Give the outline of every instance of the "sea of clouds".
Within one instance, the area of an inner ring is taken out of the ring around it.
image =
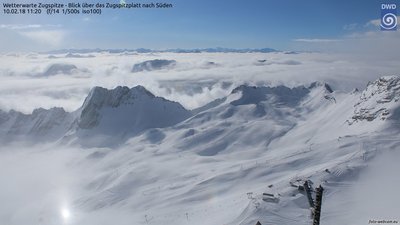
[[[44,54],[32,53],[0,55],[0,110],[16,110],[30,114],[34,108],[64,107],[67,111],[74,111],[80,107],[92,87],[99,86],[109,88],[142,85],[156,95],[179,102],[186,108],[191,109],[202,106],[215,99],[226,96],[236,87],[243,84],[258,85],[284,85],[288,86],[307,85],[315,81],[328,82],[335,91],[351,92],[355,88],[363,89],[367,83],[385,75],[398,75],[398,63],[395,58],[370,55],[341,54],[309,52],[287,54],[283,52],[268,53],[122,53],[97,52],[82,54]],[[132,224],[131,220],[145,224],[148,218],[146,212],[133,214],[117,207],[111,207],[99,211],[75,212],[72,200],[92,195],[82,188],[86,182],[96,176],[101,171],[107,171],[122,163],[118,160],[107,163],[90,159],[90,155],[96,151],[108,151],[108,149],[86,149],[49,144],[26,147],[26,145],[0,147],[0,173],[3,180],[0,190],[0,198],[4,204],[0,205],[0,219],[11,224],[69,224],[65,221],[65,210],[70,210],[69,222],[73,224],[77,218],[85,218],[79,224]],[[398,154],[394,157],[382,158],[361,176],[361,182],[355,186],[345,190],[338,188],[338,201],[326,202],[324,212],[330,212],[326,218],[328,224],[338,223],[337,215],[343,215],[342,224],[367,224],[369,219],[399,219],[393,216],[399,201],[396,195],[399,182],[395,173],[398,169],[396,162],[390,159],[398,158]],[[176,65],[159,70],[131,73],[135,64],[154,59],[176,60]],[[126,159],[123,151],[115,151],[110,156]],[[376,213],[379,207],[388,209],[386,214]],[[357,209],[351,213],[345,214],[352,208]],[[341,196],[340,191],[348,192]]]
[[[112,88],[119,86],[131,86],[142,85],[155,94],[180,103],[189,110],[202,106],[215,99],[226,96],[236,87],[242,84],[259,85],[278,85],[283,84],[287,86],[308,85],[315,81],[328,82],[335,90],[349,92],[355,88],[363,89],[368,82],[385,75],[396,75],[398,62],[393,59],[368,55],[330,54],[313,52],[291,53],[280,52],[272,53],[137,53],[130,52],[119,53],[102,52],[81,54],[44,54],[32,53],[0,55],[0,109],[5,111],[14,110],[30,113],[36,108],[64,107],[68,111],[73,111],[80,107],[92,87],[97,86]],[[133,65],[146,61],[155,59],[176,60],[176,65],[159,70],[136,72],[131,72]]]

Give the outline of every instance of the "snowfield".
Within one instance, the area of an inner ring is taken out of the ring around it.
[[[400,183],[398,176],[400,99],[400,76],[383,76],[372,81],[363,89],[351,91],[351,85],[341,87],[339,78],[331,85],[324,79],[298,82],[262,80],[261,69],[247,82],[233,71],[236,80],[216,79],[205,79],[203,74],[224,73],[232,70],[219,56],[209,53],[194,72],[190,68],[193,62],[183,62],[174,56],[177,65],[167,70],[129,72],[133,64],[125,67],[128,73],[121,77],[139,75],[148,85],[117,86],[111,88],[93,87],[79,107],[72,110],[59,107],[34,109],[31,113],[7,110],[11,105],[0,111],[0,175],[2,182],[0,189],[0,223],[9,225],[32,224],[49,224],[122,225],[129,224],[254,225],[259,221],[264,225],[312,223],[310,207],[305,193],[297,188],[307,180],[312,181],[314,188],[321,184],[325,189],[322,208],[321,224],[368,224],[370,220],[400,220],[398,212],[400,199],[397,188]],[[277,70],[289,67],[300,67],[316,59],[312,55],[273,53],[251,53],[246,65],[235,64],[241,73],[250,67]],[[50,81],[75,88],[86,88],[75,84],[77,78],[85,80],[84,74],[94,79],[90,68],[85,73],[78,64],[78,72],[51,76]],[[9,74],[1,78],[12,85],[17,80],[31,80],[37,87],[43,78],[32,78],[32,74]],[[167,78],[171,73],[186,71],[204,77],[198,80]],[[72,98],[73,93],[62,93],[65,89],[60,91],[61,99]],[[225,54],[237,60],[245,53]],[[150,78],[155,71],[158,87],[150,87],[155,81]],[[188,108],[190,96],[198,102]],[[273,195],[273,201],[266,199],[263,193]],[[103,56],[78,58],[88,60]],[[146,56],[145,62],[152,57]]]

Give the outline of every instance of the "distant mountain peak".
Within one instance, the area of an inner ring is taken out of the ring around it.
[[[140,63],[135,64],[132,68],[131,72],[136,73],[136,72],[149,71],[165,69],[174,67],[176,65],[176,61],[174,60],[156,59],[152,60],[148,60]]]
[[[329,93],[333,93],[333,90],[330,85],[324,82],[321,82],[318,81],[311,83],[309,87],[307,88],[312,89],[313,89],[317,87],[322,87]]]
[[[104,105],[114,107],[118,106],[123,102],[127,101],[134,98],[139,98],[143,96],[154,98],[155,96],[144,87],[139,85],[132,88],[125,86],[118,86],[115,88],[110,90],[102,87],[97,86],[92,89],[85,100],[83,106],[83,108],[87,107],[90,104],[97,106],[102,106]]]
[[[159,50],[142,48],[132,49],[74,49],[64,49],[51,51],[42,53],[47,54],[81,54],[101,52],[116,53],[124,53],[128,52],[143,53],[160,53],[164,52],[179,53],[200,53],[204,52],[209,53],[267,53],[280,52],[272,48],[240,48],[242,49],[234,48],[228,48],[217,47],[213,48],[208,48],[186,49],[182,49],[178,48],[176,49],[171,49]]]
[[[309,90],[303,86],[297,86],[299,87],[290,88],[285,86],[267,87],[269,86],[258,87],[245,85],[241,85],[233,90],[232,93],[236,93],[241,92],[242,94],[241,98],[230,103],[234,105],[257,104],[262,101],[266,101],[267,100],[277,102],[291,106],[293,106],[299,103],[299,101],[309,93]]]
[[[150,128],[160,128],[172,126],[186,119],[192,115],[190,111],[185,109],[181,104],[154,95],[142,86],[137,86],[130,88],[123,86],[119,86],[113,89],[109,89],[98,87],[92,89],[81,108],[76,129],[76,134],[81,137],[79,142],[84,145],[93,146],[116,144],[127,138],[134,136]]]
[[[83,105],[81,109],[81,115],[79,121],[79,127],[86,129],[91,128],[96,125],[99,121],[98,110],[104,107],[109,107],[114,108],[119,106],[122,104],[131,104],[137,99],[141,99],[145,98],[150,99],[155,97],[152,93],[148,91],[145,87],[139,85],[131,88],[124,86],[119,86],[115,88],[110,90],[105,88],[96,86],[90,92],[85,100]]]

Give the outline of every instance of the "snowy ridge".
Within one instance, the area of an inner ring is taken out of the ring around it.
[[[243,85],[231,91],[234,93],[241,92],[243,97],[230,103],[233,105],[258,104],[263,101],[267,100],[271,102],[282,104],[289,106],[294,106],[298,104],[300,100],[301,100],[311,91],[303,86],[293,88],[289,88],[284,86],[272,87],[251,87]]]
[[[373,82],[368,84],[366,89],[361,93],[360,99],[355,105],[354,115],[352,116],[353,122],[355,122],[363,120],[372,121],[376,119],[385,120],[390,117],[390,113],[395,111],[400,105],[399,101],[400,97],[400,78],[396,76],[384,76]]]
[[[29,115],[14,111],[6,113],[0,110],[0,140],[5,141],[20,141],[22,140],[39,142],[42,141],[54,141],[62,137],[71,127],[73,116],[62,108],[52,108],[48,110],[40,108],[35,110]]]
[[[62,108],[54,108],[49,110],[37,109],[30,116],[14,111],[0,113],[0,128],[3,136],[40,136],[40,140],[45,140],[48,133],[50,142],[65,136],[69,139],[86,139],[90,136],[100,135],[103,139],[108,136],[122,136],[126,139],[150,128],[157,128],[170,127],[191,117],[187,122],[182,123],[181,127],[188,127],[190,133],[196,130],[192,128],[206,127],[218,120],[223,120],[222,125],[234,127],[245,121],[254,121],[267,122],[286,127],[285,132],[303,121],[309,123],[314,120],[320,124],[321,120],[315,120],[319,114],[326,115],[323,111],[332,112],[340,111],[342,123],[346,122],[351,125],[362,120],[371,121],[377,118],[384,120],[390,117],[389,111],[393,112],[392,118],[395,118],[398,105],[400,84],[398,76],[383,77],[369,84],[362,93],[342,94],[337,95],[327,83],[315,82],[308,87],[301,86],[290,88],[284,86],[270,87],[259,87],[243,85],[234,89],[230,95],[222,99],[218,99],[198,109],[190,111],[185,109],[178,103],[169,101],[154,95],[141,86],[131,88],[119,86],[111,90],[99,87],[93,88],[85,100],[81,108],[72,113],[65,112]],[[230,140],[222,136],[221,140]],[[226,148],[228,144],[220,144]],[[259,129],[263,130],[261,123]],[[333,121],[336,125],[338,120]],[[274,132],[281,130],[277,128]],[[249,129],[254,128],[253,124]],[[336,98],[340,98],[338,103]]]
[[[389,133],[386,129],[389,124],[397,122],[399,77],[384,77],[372,83],[361,93],[344,93],[334,90],[327,84],[318,82],[306,87],[256,87],[243,85],[233,90],[231,94],[215,101],[198,110],[188,111],[178,103],[154,96],[143,87],[120,87],[110,90],[99,87],[93,88],[81,108],[70,114],[61,109],[37,110],[31,116],[13,112],[0,112],[0,126],[2,134],[11,133],[17,128],[22,136],[41,131],[44,137],[58,127],[63,127],[57,134],[62,137],[62,143],[88,147],[73,159],[72,167],[80,169],[79,179],[69,200],[74,217],[72,224],[107,225],[112,223],[120,225],[130,224],[219,225],[254,225],[259,220],[263,225],[282,224],[310,225],[310,210],[306,196],[296,186],[307,180],[314,182],[314,187],[321,184],[325,187],[325,207],[321,219],[328,225],[336,224],[335,218],[339,203],[329,204],[343,187],[352,182],[381,149],[392,149],[398,146],[398,132]],[[384,115],[387,119],[359,119],[355,122],[349,123],[356,110],[367,107],[371,111],[379,111],[383,106],[390,111],[388,115],[375,114],[379,118]],[[278,200],[272,202],[263,200],[263,193],[267,193]]]
[[[103,139],[103,143],[123,142],[123,139],[134,135],[150,128],[159,128],[173,125],[191,116],[191,112],[185,109],[178,103],[169,101],[163,98],[155,96],[140,85],[133,88],[123,87],[117,87],[111,90],[99,87],[93,88],[84,102],[81,108],[72,113],[66,112],[63,108],[41,109],[36,109],[30,114],[24,114],[14,111],[6,112],[0,111],[0,125],[1,139],[7,142],[20,140],[49,141],[54,141],[61,139],[68,142],[73,139],[78,143],[80,138],[85,143],[89,142],[91,138],[97,139]],[[98,146],[103,144],[92,141],[94,146]]]
[[[82,106],[77,128],[75,134],[81,142],[81,144],[92,146],[122,144],[123,140],[151,128],[159,128],[171,126],[180,122],[191,116],[191,112],[185,109],[178,103],[169,101],[163,98],[154,96],[154,95],[141,86],[137,86],[130,89],[127,87],[120,87],[110,90],[96,86],[90,93]]]
[[[99,123],[99,113],[96,111],[99,109],[106,105],[106,106],[115,107],[119,106],[122,95],[123,97],[128,91],[129,93],[129,88],[125,88],[119,87],[111,91],[112,95],[108,95],[108,90],[104,88],[98,87],[94,87],[91,91],[88,96],[85,100],[83,104],[79,121],[79,127],[83,129],[89,129],[95,126]]]

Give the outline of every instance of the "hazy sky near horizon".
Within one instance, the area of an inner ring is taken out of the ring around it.
[[[7,111],[12,109],[26,113],[31,113],[36,108],[62,107],[68,111],[74,111],[80,107],[92,87],[99,86],[111,89],[120,86],[133,87],[140,84],[157,96],[178,102],[188,109],[194,109],[204,105],[216,99],[228,96],[234,88],[244,84],[260,86],[264,85],[271,86],[284,85],[290,87],[301,85],[307,86],[316,81],[326,82],[335,90],[339,92],[351,92],[355,87],[362,91],[369,81],[373,81],[382,76],[393,75],[398,75],[398,58],[384,58],[380,56],[368,55],[357,55],[326,53],[302,53],[298,54],[272,53],[148,53],[135,54],[112,53],[104,52],[100,53],[74,54],[37,54],[33,53],[0,55],[0,110]],[[171,68],[131,73],[134,64],[155,59],[176,60],[176,65]],[[63,69],[65,65],[78,68],[71,71]],[[54,74],[54,66],[59,67],[61,72]]]
[[[0,51],[4,52],[17,51],[43,51],[66,48],[148,48],[155,49],[225,47],[236,48],[259,48],[268,47],[283,50],[339,51],[344,50],[353,51],[365,48],[373,43],[399,43],[399,32],[381,32],[379,28],[380,4],[388,1],[376,0],[367,1],[359,0],[348,1],[342,0],[335,1],[329,0],[292,1],[286,0],[229,0],[217,1],[205,0],[201,1],[187,0],[167,0],[162,2],[173,4],[173,8],[165,9],[103,9],[102,15],[7,15],[0,13]],[[119,0],[88,0],[87,3],[119,3]],[[56,1],[44,0],[43,3],[66,3],[71,1],[60,0]],[[152,1],[135,1],[127,0],[127,3],[149,3]],[[3,12],[3,3],[19,2],[4,0],[0,8]]]

